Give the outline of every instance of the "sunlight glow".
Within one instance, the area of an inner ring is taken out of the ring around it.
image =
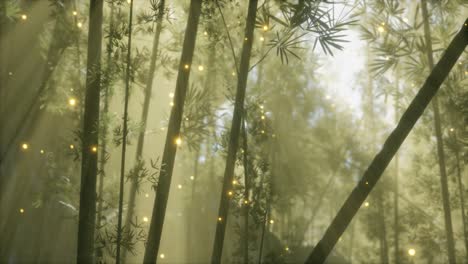
[[[70,106],[75,106],[76,104],[77,103],[75,98],[69,98],[68,103]]]

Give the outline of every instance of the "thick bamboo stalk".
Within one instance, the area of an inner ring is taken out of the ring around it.
[[[253,39],[258,0],[249,0],[245,31],[239,70],[235,103],[228,148],[228,152],[220,201],[216,230],[211,261],[212,264],[217,264],[221,262],[223,246],[228,214],[230,198],[228,194],[229,190],[232,190],[232,183],[234,174],[234,170],[237,151],[239,144],[239,138],[241,126],[247,82],[252,47],[254,38]]]
[[[201,9],[201,0],[192,0],[190,5],[188,18],[179,68],[176,84],[174,103],[169,120],[166,140],[162,160],[161,170],[156,190],[156,194],[149,231],[147,243],[144,256],[144,263],[156,263],[160,244],[170,187],[177,147],[177,139],[181,139],[180,131],[184,105],[186,94],[188,88],[190,71],[194,52],[198,26]]]
[[[98,136],[99,116],[100,86],[100,65],[102,34],[103,0],[90,0],[90,14],[88,39],[86,91],[84,111],[83,128],[81,179],[80,201],[78,231],[77,258],[77,263],[93,263],[94,257],[94,241],[96,209],[96,186],[98,151]]]
[[[397,126],[388,137],[383,147],[371,163],[362,178],[347,199],[335,217],[322,238],[316,246],[308,258],[305,263],[316,264],[320,264],[324,262],[339,239],[381,176],[385,169],[428,105],[439,89],[441,85],[460,56],[468,43],[468,19],[460,31],[454,38],[438,63],[434,68],[424,84],[405,112],[402,116]]]

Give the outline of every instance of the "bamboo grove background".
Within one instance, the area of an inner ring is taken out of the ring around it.
[[[0,263],[9,263],[245,263],[304,263],[398,121],[457,33],[466,34],[467,1],[460,0],[430,1],[362,0],[337,2],[312,0],[285,1],[275,0],[171,0],[38,0],[34,1],[4,0],[0,2]],[[466,215],[468,144],[468,67],[466,50],[458,59],[436,95],[335,246],[326,263],[465,263],[468,258],[468,231]]]

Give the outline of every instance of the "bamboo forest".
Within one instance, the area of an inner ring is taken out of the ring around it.
[[[0,0],[0,263],[159,264],[237,263],[248,264],[415,264],[468,264],[468,48],[468,0]]]

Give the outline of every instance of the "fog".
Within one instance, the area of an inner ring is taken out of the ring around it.
[[[0,263],[416,263],[465,263],[468,258],[467,180],[468,146],[468,69],[466,47],[468,40],[468,4],[462,0],[433,1],[347,0],[338,2],[310,0],[127,0],[63,0],[45,1],[1,0],[0,5]]]

